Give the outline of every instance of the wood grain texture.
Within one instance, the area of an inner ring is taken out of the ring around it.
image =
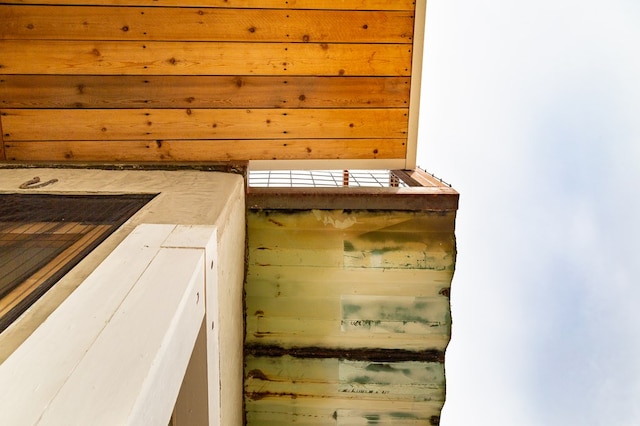
[[[257,159],[271,160],[294,159],[364,159],[373,157],[379,159],[404,158],[405,139],[305,139],[283,140],[172,140],[142,141],[21,141],[7,143],[7,159],[11,161],[100,161],[104,162],[115,161],[127,162],[146,161],[150,162],[173,161],[183,162],[188,161],[206,162],[213,158],[227,161]]]
[[[352,43],[412,43],[413,12],[400,12],[362,11],[249,9],[240,11],[236,9],[132,7],[106,8],[102,7],[5,6],[0,8],[0,19],[6,24],[0,27],[0,39],[96,40],[145,41],[211,41],[266,42],[317,42],[327,43],[348,41]]]
[[[327,0],[64,0],[64,4],[68,5],[125,6],[149,6],[158,7],[169,6],[192,7],[225,8],[256,8],[297,9],[327,9]],[[359,10],[414,10],[414,0],[341,0],[332,2],[331,9]],[[51,4],[56,5],[60,4],[61,0],[9,0],[2,3],[9,4]]]
[[[251,76],[114,76],[92,75],[69,76],[59,75],[5,75],[0,78],[0,103],[3,108],[312,108],[351,108],[408,107],[410,82],[408,77],[288,77],[274,76],[267,77]]]
[[[273,159],[292,162],[375,161],[375,167],[400,167],[406,157],[411,86],[416,4],[414,0],[343,0],[332,2],[321,0],[13,0],[0,4],[0,18],[4,24],[0,30],[0,107],[3,111],[4,158],[10,161],[148,161],[221,161],[238,159],[272,163]]]
[[[412,47],[401,44],[366,44],[282,43],[181,42],[69,41],[31,40],[5,40],[0,42],[0,66],[3,74],[43,74],[158,75],[315,75],[338,76],[410,76]]]
[[[4,110],[2,114],[5,142],[17,141],[54,140],[64,141],[113,140],[212,139],[254,139],[257,135],[266,139],[278,138],[287,139],[315,138],[401,138],[406,135],[407,110],[401,109],[274,109],[237,110],[231,109],[175,109],[65,110],[34,109],[30,110]]]

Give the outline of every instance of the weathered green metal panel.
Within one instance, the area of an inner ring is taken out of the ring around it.
[[[245,391],[247,423],[251,425],[314,424],[322,425],[397,424],[437,424],[445,396],[444,351],[450,337],[449,289],[455,265],[454,212],[303,210],[253,210],[248,213],[248,270],[246,286]]]

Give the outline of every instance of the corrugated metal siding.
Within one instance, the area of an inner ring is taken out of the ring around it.
[[[249,265],[246,286],[245,399],[248,424],[381,424],[400,421],[404,424],[437,424],[445,396],[444,351],[450,337],[449,289],[455,265],[454,211],[431,212],[311,210],[252,210],[248,216]]]
[[[414,35],[415,5],[413,1],[350,0],[336,1],[305,0],[199,1],[106,0],[100,1],[19,1],[0,4],[0,120],[3,149],[0,153],[7,160],[90,161],[201,161],[232,160],[404,160],[407,149]]]

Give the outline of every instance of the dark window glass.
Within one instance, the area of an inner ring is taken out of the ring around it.
[[[0,194],[0,332],[9,325],[66,273],[124,222],[155,196],[155,194],[131,195],[64,195],[34,194]]]

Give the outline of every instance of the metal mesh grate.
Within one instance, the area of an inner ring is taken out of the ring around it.
[[[408,185],[388,170],[272,170],[268,171],[249,171],[249,186],[254,187],[407,187]]]
[[[4,329],[66,273],[124,222],[156,195],[90,195],[86,196],[37,194],[0,194],[0,332]]]

